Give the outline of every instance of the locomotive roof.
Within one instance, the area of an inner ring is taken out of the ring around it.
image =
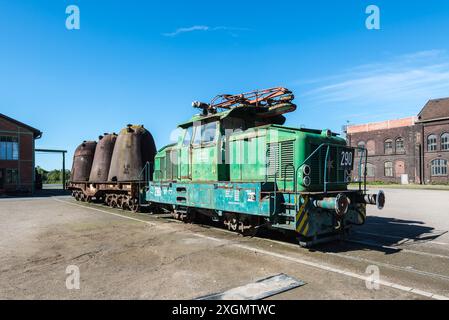
[[[275,124],[266,124],[268,125],[257,126],[259,127],[249,128],[252,129],[259,129],[272,127],[275,128],[280,128],[295,131],[305,132],[307,133],[320,134],[324,131],[320,129],[300,128],[292,127]],[[332,136],[336,137],[340,135],[340,134],[332,132]]]
[[[237,118],[256,119],[260,117],[258,116],[267,110],[263,107],[259,107],[244,105],[240,106],[232,108],[234,109],[227,110],[213,114],[204,115],[200,114],[195,115],[187,121],[180,124],[178,127],[184,128],[189,127],[192,123],[202,121],[208,121],[221,120],[231,116]],[[270,118],[273,124],[284,124],[286,120],[284,116],[280,115]]]

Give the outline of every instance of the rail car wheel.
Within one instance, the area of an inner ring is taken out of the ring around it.
[[[104,203],[108,206],[110,206],[110,203],[111,199],[110,195],[106,195],[105,198]]]
[[[130,210],[134,213],[136,213],[140,211],[140,206],[137,199],[131,199],[129,202],[129,206]]]
[[[129,206],[130,201],[130,198],[128,196],[124,196],[122,200],[122,210],[130,210],[130,204]]]
[[[124,200],[123,196],[117,196],[116,202],[117,204],[117,208],[123,209],[124,201]]]
[[[117,208],[117,201],[116,197],[113,196],[111,199],[110,203],[110,207],[113,208]]]

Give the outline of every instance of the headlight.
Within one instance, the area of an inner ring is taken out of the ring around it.
[[[302,170],[304,175],[305,176],[309,176],[311,172],[311,169],[309,165],[304,165]]]
[[[303,185],[307,187],[310,186],[311,182],[311,180],[309,176],[305,176],[304,178],[303,176]]]
[[[331,130],[327,129],[323,130],[322,129],[321,135],[324,137],[331,138],[333,134]]]

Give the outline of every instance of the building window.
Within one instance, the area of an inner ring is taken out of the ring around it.
[[[375,177],[375,166],[372,164],[368,163],[367,166],[367,177]]]
[[[376,151],[375,153],[375,141],[373,140],[368,140],[366,146],[368,154],[369,155],[375,155]]]
[[[437,136],[432,134],[433,135],[429,135],[427,139],[427,150],[430,151],[436,151],[437,149]]]
[[[447,164],[447,160],[443,159],[436,159],[431,162],[431,176],[447,176],[447,168],[448,170]]]
[[[371,178],[375,177],[375,166],[373,164],[369,163],[367,163],[366,169],[366,173],[367,177],[370,177]]]
[[[7,136],[1,136],[0,139],[0,160],[18,160],[19,158],[19,146],[18,139],[17,137]]]
[[[404,140],[403,138],[400,138],[396,139],[395,147],[396,149],[396,153],[405,153]]]
[[[18,182],[18,170],[16,169],[7,169],[6,172],[6,178],[5,180],[6,184],[17,184]]]
[[[393,163],[391,162],[385,162],[384,167],[384,173],[385,177],[393,177]]]
[[[393,152],[393,141],[391,139],[387,139],[384,144],[384,148],[385,154],[392,154]]]
[[[449,150],[449,133],[444,133],[441,137],[441,149],[444,150]]]
[[[364,141],[360,141],[359,143],[358,141],[357,147],[362,149],[357,149],[357,153],[360,157],[364,152],[365,147],[365,143]]]

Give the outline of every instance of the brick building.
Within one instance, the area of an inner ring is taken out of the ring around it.
[[[449,183],[448,167],[449,157],[449,98],[443,99],[430,100],[423,108],[417,117],[412,117],[375,123],[347,126],[346,131],[348,143],[352,146],[357,146],[366,148],[368,152],[367,167],[367,181],[400,182],[406,180],[412,183],[422,183],[426,184],[441,183]],[[361,156],[359,151],[355,161],[359,161]]]
[[[42,136],[42,132],[32,127],[0,113],[0,195],[7,193],[33,193],[35,182],[35,140]]]

